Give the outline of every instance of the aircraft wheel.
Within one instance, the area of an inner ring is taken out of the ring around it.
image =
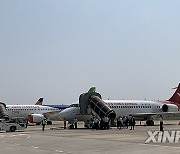
[[[68,129],[69,128],[70,129],[74,129],[74,125],[73,124],[69,125]]]
[[[52,125],[52,121],[47,121],[47,125]]]
[[[154,126],[154,121],[152,120],[147,120],[146,123],[147,126]]]

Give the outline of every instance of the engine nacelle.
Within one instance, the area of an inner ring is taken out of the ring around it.
[[[167,104],[164,104],[162,107],[163,112],[168,112],[168,111],[169,108]]]
[[[28,121],[31,123],[35,123],[40,124],[41,122],[45,117],[41,114],[30,114],[32,115],[28,115]]]

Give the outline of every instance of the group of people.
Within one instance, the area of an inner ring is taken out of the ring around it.
[[[120,129],[126,127],[128,130],[128,126],[132,127],[130,129],[130,130],[134,130],[135,124],[136,124],[135,119],[132,115],[130,118],[129,118],[125,116],[122,117],[121,115],[118,119],[117,117],[117,129]]]
[[[117,129],[120,129],[126,127],[128,130],[128,126],[130,126],[130,130],[134,130],[135,124],[136,124],[135,119],[132,115],[130,118],[129,118],[125,116],[119,116],[121,117],[117,118]],[[101,120],[100,120],[96,117],[93,118],[92,121],[93,119],[93,123],[91,127],[93,129],[99,130],[97,129],[105,130],[110,128],[109,124],[110,120],[109,118],[105,116],[106,117],[101,118]],[[47,124],[47,120],[48,119],[44,118],[41,123],[42,125],[42,131],[44,131],[45,127]],[[74,119],[73,128],[77,129],[77,122],[78,122],[77,118]],[[160,131],[162,131],[163,133],[164,129],[163,124],[163,120],[161,120],[160,123]],[[66,129],[66,121],[64,121],[64,129]]]
[[[102,117],[100,121],[97,117],[94,117],[93,122],[92,128],[98,130],[99,129],[104,130],[109,129],[109,118],[105,116],[106,117]]]
[[[134,130],[135,125],[136,121],[135,123],[135,118],[132,116],[129,118],[125,116],[119,116],[121,117],[117,118],[117,124],[116,124],[118,129],[124,128],[124,127],[128,128],[129,125],[131,127],[130,130]],[[99,129],[104,130],[109,129],[110,125],[109,127],[110,119],[107,117],[100,118],[102,119],[100,120],[96,117],[94,117],[93,122],[92,128],[95,129]]]

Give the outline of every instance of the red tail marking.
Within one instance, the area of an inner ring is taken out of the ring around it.
[[[180,82],[174,94],[173,95],[168,101],[174,102],[175,104],[179,104],[180,106]]]

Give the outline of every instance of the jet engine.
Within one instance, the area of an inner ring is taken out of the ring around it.
[[[162,107],[163,112],[168,112],[168,111],[169,108],[167,104],[164,104]]]
[[[28,115],[28,121],[31,123],[41,124],[41,122],[45,117],[41,114],[30,114],[32,115]]]
[[[178,106],[174,104],[163,104],[162,108],[161,108],[163,112],[178,112],[179,110]]]

